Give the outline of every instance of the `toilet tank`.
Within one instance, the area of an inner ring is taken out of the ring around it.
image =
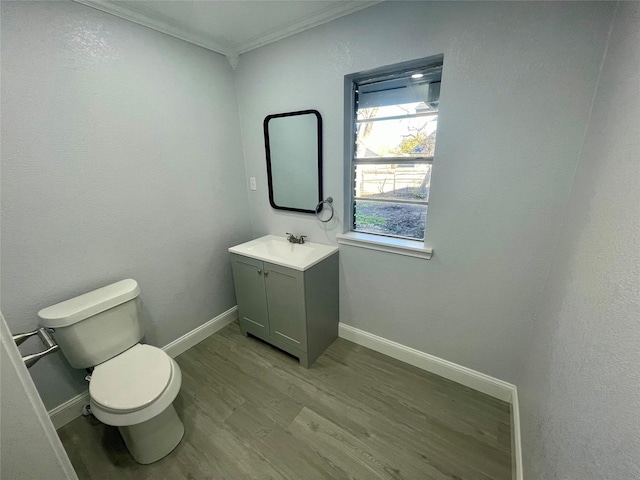
[[[140,290],[135,280],[127,279],[95,290],[38,311],[41,326],[52,329],[52,334],[69,363],[76,368],[85,368],[97,365],[119,354],[139,342],[144,337],[138,314],[138,297]]]

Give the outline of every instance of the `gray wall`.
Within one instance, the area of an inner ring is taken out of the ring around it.
[[[524,357],[524,367],[518,382],[526,479],[543,479],[625,480],[640,478],[640,94],[640,2],[621,2],[616,14],[584,146],[552,266],[536,316],[533,334]]]
[[[0,312],[0,444],[2,448],[0,460],[0,478],[17,480],[26,479],[74,480],[78,479],[45,409],[41,399],[13,341],[4,318]]]
[[[129,276],[139,281],[147,343],[162,346],[236,305],[227,248],[250,238],[250,222],[233,71],[223,56],[79,4],[68,2],[2,2],[2,309],[13,332],[34,329],[38,309]],[[85,372],[71,369],[59,353],[43,360],[30,370],[48,409],[86,389]]]
[[[333,196],[337,212],[343,212],[343,75],[412,59],[445,53],[437,145],[425,242],[435,249],[435,257],[428,261],[351,247],[341,248],[341,322],[508,381],[515,381],[523,347],[550,263],[584,135],[614,3],[496,2],[385,2],[243,55],[236,72],[247,175],[257,177],[258,190],[250,193],[254,235],[304,233],[313,241],[335,244],[335,234],[343,231],[343,218],[323,227],[314,217],[272,210],[268,202],[262,124],[265,115],[309,108],[319,109],[324,119],[324,165],[325,195]]]

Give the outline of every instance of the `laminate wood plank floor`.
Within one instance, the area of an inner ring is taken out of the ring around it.
[[[299,365],[297,359],[255,338],[242,336],[237,323],[233,323],[176,358],[183,374],[183,386],[174,404],[185,425],[186,432],[183,441],[170,455],[151,465],[139,465],[130,457],[116,428],[101,424],[91,417],[82,417],[61,428],[58,432],[80,479],[231,479],[301,479],[445,479],[498,480],[511,478],[510,406],[506,403],[339,338],[308,370]]]

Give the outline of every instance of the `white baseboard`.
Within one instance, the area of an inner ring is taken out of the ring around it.
[[[48,412],[51,420],[56,430],[71,422],[80,416],[83,406],[89,403],[89,395],[88,391],[77,395],[64,403],[54,408]]]
[[[386,339],[353,327],[339,323],[339,336],[353,342],[406,363],[469,387],[509,403],[515,386],[511,384],[460,365]]]
[[[523,480],[522,448],[521,440],[520,421],[517,389],[515,385],[510,403],[511,405],[511,426],[512,452],[513,478],[515,480]]]
[[[173,358],[183,353],[187,350],[223,328],[237,319],[237,306],[235,306],[216,317],[168,344],[162,348],[167,354]],[[79,417],[83,406],[89,403],[89,396],[88,392],[84,392],[59,405],[48,412],[51,420],[55,428],[58,429]]]
[[[238,318],[237,309],[236,305],[216,317],[168,344],[162,348],[173,358],[174,358],[223,328],[234,321]]]
[[[423,352],[400,344],[345,324],[339,323],[339,336],[343,338],[421,369],[456,382],[506,402],[510,404],[511,418],[512,460],[514,480],[523,480],[522,463],[522,455],[519,410],[516,386],[490,376]]]

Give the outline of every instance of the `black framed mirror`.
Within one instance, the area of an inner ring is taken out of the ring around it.
[[[269,200],[272,208],[314,214],[315,208],[322,199],[322,117],[316,109],[270,115],[266,116],[263,124],[268,178]]]

